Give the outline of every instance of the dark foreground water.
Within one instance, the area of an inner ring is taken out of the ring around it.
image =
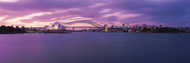
[[[132,33],[73,33],[69,34],[4,34],[0,35],[0,63],[190,63],[190,34],[152,34]]]

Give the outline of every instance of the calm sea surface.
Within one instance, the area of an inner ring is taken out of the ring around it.
[[[101,33],[75,32],[77,33],[63,34],[1,34],[0,37],[0,63],[190,63],[190,34],[154,34],[132,33]]]

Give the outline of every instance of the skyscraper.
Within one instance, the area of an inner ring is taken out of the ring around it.
[[[108,27],[106,23],[104,26],[104,32],[108,32]]]

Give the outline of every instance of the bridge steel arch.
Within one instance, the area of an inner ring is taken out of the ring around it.
[[[78,21],[66,22],[68,23],[60,22],[56,22],[51,25],[52,29],[53,28],[56,26],[58,26],[58,30],[61,29],[67,28],[69,26],[73,24],[80,23],[86,23],[92,25],[97,28],[102,29],[103,27],[103,26],[95,22],[88,20],[76,20]]]
[[[69,26],[70,25],[78,23],[84,23],[92,25],[98,28],[103,28],[103,26],[95,22],[88,20],[77,20],[79,21],[75,21],[64,23],[64,24]],[[66,25],[66,27],[67,27],[67,26]]]

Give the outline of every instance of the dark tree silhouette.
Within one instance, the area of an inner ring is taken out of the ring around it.
[[[16,27],[15,29],[13,26],[8,26],[2,25],[0,28],[0,34],[13,33],[25,33],[27,31],[25,31],[23,26],[22,29],[17,26]]]

